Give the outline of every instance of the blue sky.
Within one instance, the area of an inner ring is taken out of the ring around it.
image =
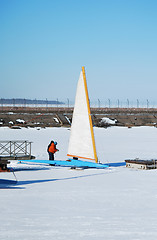
[[[47,99],[51,100],[56,99],[74,99],[78,77],[79,77],[81,66],[85,66],[90,98],[103,100],[108,99],[136,99],[157,101],[157,4],[156,0],[63,0],[0,0],[0,79],[1,83],[0,92],[0,98],[16,98]]]

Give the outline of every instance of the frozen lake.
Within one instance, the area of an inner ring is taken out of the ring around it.
[[[0,239],[6,240],[31,240],[38,239],[42,240],[53,239],[70,239],[74,240],[83,239],[88,240],[95,239],[131,239],[146,239],[153,240],[157,239],[157,212],[156,208],[157,198],[156,178],[157,174],[156,170],[145,171],[140,170],[128,169],[124,167],[112,168],[101,170],[96,169],[80,170],[72,170],[68,168],[52,167],[44,165],[32,165],[12,163],[12,167],[17,171],[15,173],[18,180],[18,184],[14,186],[7,186],[0,189],[0,202],[1,206],[0,223]],[[135,158],[137,157],[145,159],[157,158],[157,129],[153,127],[125,128],[112,127],[107,129],[95,128],[96,143],[99,160],[104,163],[111,162],[121,162],[128,158]],[[51,139],[57,140],[59,151],[56,155],[56,159],[65,160],[68,147],[68,142],[70,130],[66,128],[28,129],[18,129],[0,128],[0,140],[28,140],[33,142],[32,149],[32,154],[39,159],[49,159],[46,150]],[[6,179],[15,180],[13,173],[0,173],[0,179]]]

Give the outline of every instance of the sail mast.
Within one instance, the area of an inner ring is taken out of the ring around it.
[[[85,89],[86,97],[88,112],[89,120],[90,124],[90,128],[92,139],[93,148],[94,152],[94,157],[96,164],[98,161],[96,149],[95,142],[93,127],[91,115],[89,100],[87,85],[86,77],[85,72],[85,68],[83,65],[82,70],[84,83]]]
[[[98,161],[96,151],[92,122],[90,108],[88,93],[86,79],[85,73],[85,69],[83,66],[81,71],[77,86],[76,94],[75,99],[75,103],[72,120],[70,136],[67,156],[72,157],[85,159],[94,161],[97,163]]]

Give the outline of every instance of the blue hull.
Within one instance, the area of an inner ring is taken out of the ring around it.
[[[19,161],[23,163],[25,162],[40,163],[47,164],[51,164],[55,166],[67,167],[78,168],[95,168],[102,169],[107,168],[110,166],[107,164],[103,164],[91,162],[84,161],[78,160],[70,159],[66,161],[57,160],[51,161],[53,160],[23,160]]]

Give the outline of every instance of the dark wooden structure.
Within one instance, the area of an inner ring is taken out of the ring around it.
[[[131,168],[146,170],[152,169],[156,169],[157,167],[157,159],[146,160],[134,159],[127,159],[126,161],[125,159],[126,165],[126,167]]]

